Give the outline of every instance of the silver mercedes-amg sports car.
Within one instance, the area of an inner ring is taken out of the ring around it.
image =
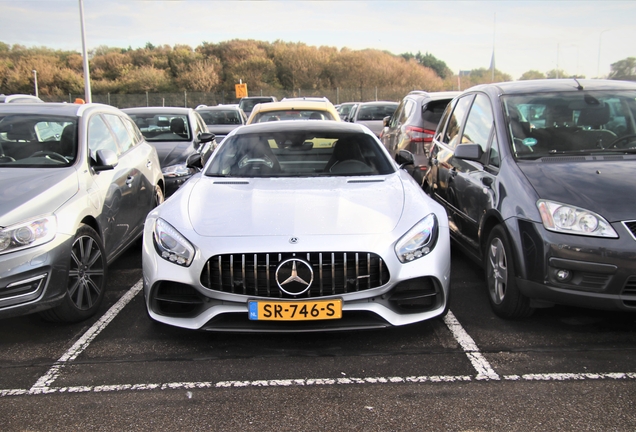
[[[203,169],[147,217],[144,230],[143,271],[145,301],[150,319],[179,327],[214,331],[285,332],[365,329],[411,324],[444,315],[448,309],[450,282],[450,250],[448,220],[444,209],[426,195],[411,177],[394,162],[374,134],[362,125],[307,120],[268,122],[236,128],[216,150]]]

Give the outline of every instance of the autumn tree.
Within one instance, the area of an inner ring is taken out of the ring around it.
[[[404,59],[408,61],[414,59],[421,65],[428,68],[432,69],[440,78],[445,79],[452,75],[452,70],[447,66],[445,62],[436,58],[436,57],[429,53],[422,54],[418,50],[418,53],[414,55],[410,53],[406,53],[401,55]]]
[[[275,88],[279,87],[276,71],[276,66],[270,54],[271,46],[267,43],[251,40],[240,40],[237,39],[217,44],[212,44],[205,42],[197,48],[197,52],[207,59],[220,66],[219,73],[219,79],[224,85],[225,91],[234,91],[234,85],[242,81],[248,84],[248,89],[269,88]]]
[[[519,80],[528,80],[541,79],[545,79],[546,77],[547,76],[543,73],[535,70],[530,70],[523,73]]]
[[[609,75],[609,79],[619,80],[623,80],[636,81],[636,57],[630,57],[611,64],[611,70]]]

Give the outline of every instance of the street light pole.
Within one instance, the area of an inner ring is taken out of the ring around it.
[[[79,0],[81,27],[82,48],[83,62],[84,80],[85,88],[85,102],[89,104],[92,100],[91,93],[89,68],[87,52],[86,48],[85,35],[84,15],[83,6],[83,0]]]
[[[601,40],[603,33],[607,32],[608,31],[612,29],[606,29],[602,31],[601,31],[599,35],[598,57],[597,64],[597,79],[600,78],[600,70],[601,52]]]
[[[35,96],[38,97],[38,85],[37,76],[37,72],[36,70],[32,70],[34,78],[34,84]]]

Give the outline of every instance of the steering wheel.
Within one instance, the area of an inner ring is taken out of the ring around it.
[[[617,144],[623,141],[626,141],[631,139],[636,138],[636,134],[630,134],[618,138],[611,142],[606,148],[618,148]]]
[[[64,156],[56,152],[50,151],[45,151],[39,151],[34,153],[29,157],[46,157],[50,159],[55,160],[59,162],[67,163],[69,161]]]
[[[330,173],[347,174],[367,174],[372,172],[374,170],[369,166],[361,161],[353,159],[347,159],[349,160],[340,161],[333,165],[329,170]]]

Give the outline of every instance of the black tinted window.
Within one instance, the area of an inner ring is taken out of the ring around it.
[[[448,144],[449,146],[454,147],[459,143],[459,134],[463,120],[465,117],[474,95],[467,95],[458,100],[450,116],[442,141]]]

